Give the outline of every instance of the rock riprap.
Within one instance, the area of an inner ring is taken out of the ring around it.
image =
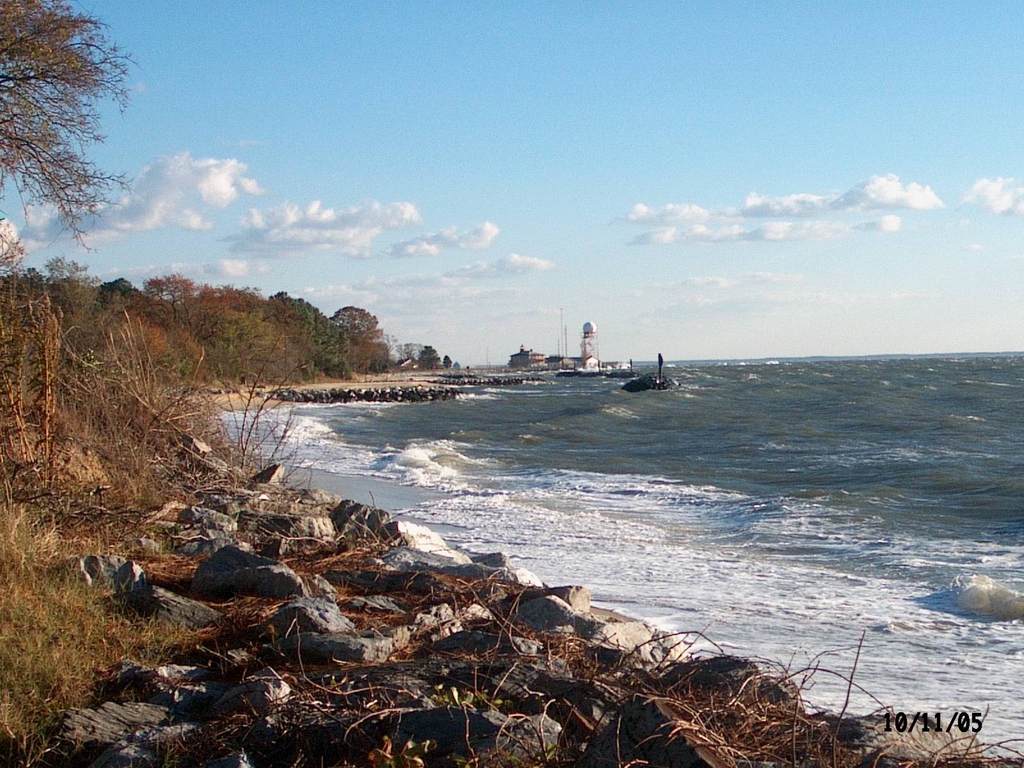
[[[534,766],[599,768],[634,765],[698,768],[792,765],[827,768],[931,766],[934,760],[976,760],[981,748],[969,739],[883,732],[882,720],[810,714],[788,676],[749,660],[726,656],[689,657],[693,635],[669,635],[647,624],[591,608],[590,591],[579,585],[548,586],[500,552],[472,555],[450,546],[437,534],[372,507],[321,493],[259,483],[247,488],[225,488],[203,494],[198,504],[168,512],[158,549],[146,548],[136,558],[93,556],[74,561],[80,577],[124,607],[197,633],[176,664],[153,666],[129,660],[112,674],[96,707],[67,712],[59,731],[71,766],[178,766],[182,768],[261,768],[325,766]],[[183,543],[219,541],[219,546],[196,547],[183,554]]]

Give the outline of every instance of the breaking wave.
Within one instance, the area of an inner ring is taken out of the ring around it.
[[[1024,594],[1013,590],[988,577],[979,575],[957,576],[953,586],[956,604],[959,608],[973,614],[991,617],[997,620],[1007,621],[1024,618]]]

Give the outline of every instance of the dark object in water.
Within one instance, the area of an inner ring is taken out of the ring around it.
[[[621,389],[628,392],[659,391],[663,391],[673,389],[678,386],[674,380],[667,378],[647,374],[626,383]]]

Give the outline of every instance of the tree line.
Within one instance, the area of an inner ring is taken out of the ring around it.
[[[257,289],[209,285],[178,274],[148,278],[138,287],[124,277],[104,282],[90,275],[86,266],[59,257],[48,262],[44,270],[15,266],[4,270],[0,277],[7,313],[46,300],[60,318],[64,353],[78,362],[102,359],[116,337],[117,329],[127,321],[138,325],[154,363],[176,380],[201,384],[268,384],[388,372],[399,364],[433,370],[454,365],[447,355],[442,359],[432,345],[400,344],[385,334],[376,316],[361,307],[345,306],[329,316],[306,300],[281,291],[265,298]]]

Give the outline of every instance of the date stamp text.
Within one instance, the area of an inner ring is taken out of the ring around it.
[[[979,733],[982,728],[984,718],[981,712],[956,711],[946,714],[939,712],[912,712],[884,712],[885,732],[911,733],[917,730],[921,732],[972,733]]]

